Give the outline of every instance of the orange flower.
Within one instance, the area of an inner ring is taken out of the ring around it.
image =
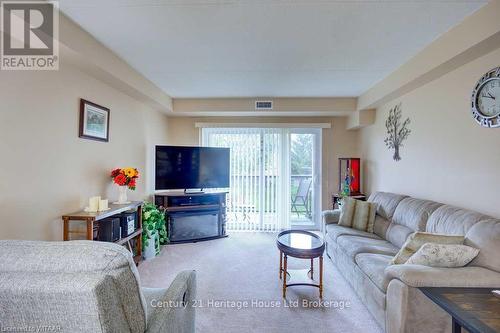
[[[114,179],[114,181],[117,185],[122,186],[126,185],[127,180],[126,176],[122,174],[118,174]]]

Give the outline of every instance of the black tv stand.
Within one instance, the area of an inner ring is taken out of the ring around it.
[[[171,244],[200,241],[227,237],[226,230],[226,191],[188,193],[182,191],[170,191],[155,194],[155,204],[165,210],[167,225],[167,233]]]

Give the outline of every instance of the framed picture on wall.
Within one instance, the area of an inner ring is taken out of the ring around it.
[[[80,110],[79,133],[79,137],[94,140],[108,142],[109,140],[109,131],[110,109],[91,102],[84,99],[80,99]]]

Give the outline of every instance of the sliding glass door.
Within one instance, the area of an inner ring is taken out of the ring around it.
[[[203,146],[226,147],[231,148],[230,183],[230,192],[228,196],[227,211],[227,229],[238,231],[269,231],[273,232],[292,227],[301,227],[310,228],[315,226],[315,219],[317,215],[315,202],[318,195],[313,193],[315,188],[314,181],[318,174],[314,171],[317,163],[311,160],[320,156],[315,153],[308,152],[305,164],[297,160],[298,156],[292,159],[293,153],[292,146],[296,146],[295,152],[299,152],[298,147],[292,138],[296,136],[300,142],[310,140],[314,141],[310,146],[304,145],[301,149],[314,149],[316,140],[314,133],[307,133],[300,129],[278,128],[202,128],[202,142]],[[305,179],[300,187],[302,197],[298,196],[292,189],[300,179]],[[291,170],[300,170],[298,174],[292,177]],[[297,165],[302,169],[292,168],[292,163]],[[299,137],[306,134],[313,137]],[[311,185],[306,189],[307,182]]]
[[[320,163],[321,159],[320,143],[321,133],[321,129],[301,128],[299,129],[290,129],[290,183],[291,205],[291,227],[298,228],[316,228],[319,226],[320,198],[320,181],[321,167]]]

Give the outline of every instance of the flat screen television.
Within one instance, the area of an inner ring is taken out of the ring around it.
[[[228,188],[229,184],[230,152],[230,148],[196,147],[174,146],[156,146],[155,171],[155,190],[191,189]]]

